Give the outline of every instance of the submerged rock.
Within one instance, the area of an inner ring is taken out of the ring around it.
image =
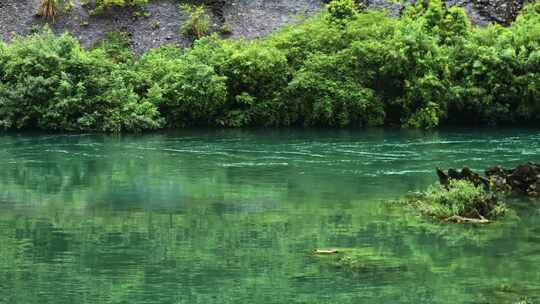
[[[466,180],[473,183],[476,186],[485,185],[483,186],[488,186],[489,182],[487,178],[483,177],[478,174],[473,172],[472,170],[465,166],[461,171],[451,168],[448,170],[448,174],[439,168],[435,169],[439,178],[441,185],[445,186],[447,187],[452,179],[455,180]]]
[[[358,274],[365,273],[375,273],[382,274],[402,271],[406,269],[406,265],[404,261],[388,253],[383,253],[370,247],[366,247],[362,248],[348,248],[332,249],[333,253],[323,254],[315,254],[321,264],[340,269],[351,271]],[[319,250],[315,250],[314,252],[321,251]]]

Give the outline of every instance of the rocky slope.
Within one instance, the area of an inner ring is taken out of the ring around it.
[[[131,33],[135,51],[140,52],[167,43],[174,43],[181,46],[189,45],[189,39],[180,34],[179,28],[186,17],[182,15],[178,7],[179,0],[154,0],[143,9],[143,16],[133,9],[127,8],[110,9],[98,15],[92,15],[86,6],[81,5],[81,0],[73,0],[73,9],[68,13],[64,13],[53,22],[35,16],[40,0],[0,0],[0,38],[7,41],[17,34],[27,34],[47,23],[58,33],[69,31],[80,39],[85,46],[89,46],[102,39],[108,31],[121,31]],[[225,23],[231,26],[233,37],[253,38],[265,35],[290,22],[298,15],[310,15],[320,10],[325,5],[323,0],[215,0],[211,8],[212,25],[215,29]],[[523,5],[523,0],[446,0],[447,5],[458,5],[464,7],[475,24],[485,25],[491,22],[497,22],[505,25],[511,23]],[[400,15],[406,2],[391,0],[361,0],[366,6],[387,9],[393,15]]]

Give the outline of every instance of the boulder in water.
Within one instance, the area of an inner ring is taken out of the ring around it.
[[[451,168],[446,172],[439,168],[436,169],[440,184],[447,188],[451,180],[465,180],[470,182],[477,186],[482,185],[487,189],[499,192],[505,192],[510,191],[519,194],[533,196],[539,196],[540,192],[540,164],[534,163],[527,163],[511,169],[506,169],[500,166],[494,166],[485,170],[485,177],[479,174],[474,172],[468,167],[458,170]]]

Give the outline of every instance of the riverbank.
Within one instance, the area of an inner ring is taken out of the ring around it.
[[[284,25],[295,21],[297,15],[311,16],[323,10],[326,0],[226,0],[125,0],[114,1],[84,0],[57,0],[59,8],[54,20],[35,16],[43,0],[3,0],[0,4],[0,40],[9,40],[15,35],[26,35],[48,23],[56,34],[70,32],[86,47],[90,47],[105,37],[107,32],[122,31],[131,35],[133,40],[132,49],[138,54],[165,44],[174,44],[182,47],[189,46],[190,38],[178,31],[188,17],[178,9],[179,3],[199,3],[205,5],[211,18],[210,23],[214,31],[225,25],[230,28],[232,37],[244,37],[249,39],[266,36]],[[513,21],[523,5],[522,0],[446,0],[445,5],[456,5],[464,8],[474,24],[484,26],[491,22],[507,25]],[[361,0],[362,6],[369,9],[386,9],[394,16],[399,16],[403,11],[404,6],[409,5],[409,1],[377,0]],[[102,4],[107,3],[108,7],[98,14],[94,13],[97,2]],[[137,3],[135,7],[130,4]]]
[[[280,126],[335,127],[396,126],[428,129],[448,124],[484,125],[501,124],[538,124],[540,113],[537,101],[540,97],[539,47],[540,41],[540,5],[534,4],[524,9],[521,16],[508,28],[494,25],[483,28],[472,27],[464,11],[456,7],[447,8],[439,1],[431,1],[428,8],[420,4],[408,8],[400,18],[393,18],[380,11],[359,12],[351,0],[334,1],[332,9],[279,31],[267,38],[253,41],[223,39],[213,36],[199,38],[191,48],[183,50],[171,45],[152,50],[139,57],[129,52],[130,38],[122,33],[111,34],[108,41],[93,49],[83,49],[75,38],[68,35],[58,37],[46,32],[16,39],[8,44],[0,44],[0,125],[6,129],[29,129],[71,131],[127,132],[196,126],[215,127],[276,127]]]

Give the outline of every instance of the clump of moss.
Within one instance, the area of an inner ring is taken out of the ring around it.
[[[231,25],[229,23],[225,23],[220,26],[219,31],[222,35],[227,36],[231,35],[233,33],[233,29]]]
[[[423,192],[416,196],[406,199],[405,202],[416,208],[425,214],[444,221],[479,223],[488,223],[492,220],[504,216],[508,210],[506,206],[495,193],[490,192],[486,190],[481,186],[476,186],[471,182],[464,180],[451,180],[448,186],[436,185],[429,187],[427,191]]]
[[[142,7],[147,4],[148,4],[149,0],[96,0],[94,9],[90,11],[91,15],[97,15],[105,11],[106,9],[116,7],[130,7],[138,9]],[[84,0],[85,5],[81,4],[83,6],[87,5],[88,1]]]

